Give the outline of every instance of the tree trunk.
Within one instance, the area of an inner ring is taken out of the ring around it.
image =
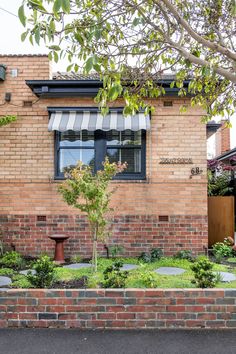
[[[97,272],[97,227],[94,228],[93,239],[93,252],[92,261],[93,267],[95,272]]]

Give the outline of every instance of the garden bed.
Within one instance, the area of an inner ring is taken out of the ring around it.
[[[128,258],[110,259],[99,258],[98,263],[98,272],[94,273],[90,263],[78,263],[71,265],[61,266],[53,269],[54,265],[46,255],[34,263],[40,265],[41,281],[53,272],[53,280],[47,289],[30,289],[33,285],[27,275],[27,271],[20,275],[22,268],[28,268],[32,265],[31,261],[25,261],[19,254],[13,253],[1,258],[0,278],[6,276],[13,282],[4,288],[0,288],[0,327],[41,327],[64,328],[121,328],[125,329],[134,328],[140,329],[149,328],[236,328],[236,280],[228,282],[219,281],[214,289],[198,289],[193,281],[194,277],[192,269],[193,261],[171,257],[154,259],[146,263],[141,259]],[[223,272],[230,271],[232,276],[236,276],[236,269],[223,264],[214,264],[213,272]],[[114,261],[123,262],[123,266],[114,270]],[[106,279],[106,271],[109,267],[115,271],[108,274],[113,277]],[[12,268],[3,268],[3,262],[13,264]],[[109,281],[113,288],[105,288]],[[120,289],[114,288],[117,283]],[[125,284],[125,289],[120,285]]]

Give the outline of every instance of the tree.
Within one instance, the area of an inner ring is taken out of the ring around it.
[[[157,98],[165,93],[164,88],[158,85],[158,81],[165,73],[174,72],[176,76],[171,83],[171,87],[177,87],[180,96],[192,95],[191,104],[199,104],[207,110],[207,118],[217,114],[221,114],[228,117],[234,112],[236,104],[236,71],[235,32],[236,0],[79,0],[24,0],[22,5],[19,9],[19,17],[23,25],[28,27],[22,35],[22,40],[28,37],[32,44],[44,40],[50,48],[49,57],[57,61],[60,56],[67,56],[71,63],[67,69],[77,71],[82,67],[85,72],[96,71],[103,80],[103,88],[99,91],[97,99],[101,107],[106,107],[107,101],[112,101],[122,94],[125,100],[126,105],[124,113],[131,114],[141,107],[146,107],[145,98]],[[190,80],[187,89],[184,85],[185,80]]]
[[[64,200],[70,205],[86,213],[90,226],[92,240],[93,244],[92,261],[95,271],[97,271],[97,242],[104,239],[108,223],[107,218],[107,214],[110,210],[109,204],[112,193],[114,191],[108,190],[110,180],[118,173],[123,171],[126,167],[126,163],[109,163],[107,158],[103,164],[103,170],[99,170],[94,176],[90,167],[85,165],[80,160],[77,164],[76,167],[66,172],[65,176],[67,178],[59,187],[59,193],[61,193]]]

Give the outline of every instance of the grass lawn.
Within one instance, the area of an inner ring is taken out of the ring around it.
[[[104,280],[104,271],[107,267],[112,265],[114,261],[121,260],[123,263],[134,264],[138,265],[138,268],[133,270],[128,271],[128,276],[125,282],[125,288],[132,288],[194,288],[197,286],[192,281],[194,278],[193,273],[190,268],[193,263],[185,259],[179,259],[172,257],[161,257],[163,258],[150,263],[145,263],[140,261],[136,258],[118,258],[114,259],[100,258],[98,260],[98,271],[95,275],[91,268],[71,269],[60,267],[56,267],[55,272],[55,282],[59,284],[64,282],[63,287],[66,287],[66,282],[78,281],[84,277],[86,277],[86,288],[95,288],[100,287]],[[2,267],[0,270],[0,276],[8,276],[12,278],[12,287],[17,288],[28,288],[32,287],[26,276],[19,274],[17,271],[10,268]],[[177,275],[160,275],[153,271],[160,267],[173,267],[182,268],[186,270],[183,274]],[[229,265],[218,264],[214,263],[213,271],[222,271],[232,273],[236,275],[236,267]],[[216,287],[220,288],[236,288],[236,281],[225,283],[227,282],[217,282]]]
[[[193,272],[189,269],[192,263],[187,260],[173,258],[171,257],[165,258],[164,257],[159,260],[151,263],[140,263],[136,258],[128,258],[120,259],[125,263],[136,264],[140,267],[134,270],[130,270],[126,283],[126,288],[146,288],[146,279],[151,272],[155,282],[155,287],[160,288],[192,288],[196,287],[191,281],[193,278]],[[60,267],[56,269],[56,281],[68,281],[74,279],[78,279],[84,276],[88,276],[88,288],[96,287],[104,280],[103,271],[114,262],[114,260],[101,258],[98,261],[98,271],[95,275],[90,268],[78,269],[66,269]],[[178,275],[172,275],[168,276],[164,275],[160,275],[154,272],[154,270],[160,267],[176,267],[186,269],[185,273]],[[218,264],[214,264],[214,271],[223,271],[232,273],[236,275],[236,269],[225,265]],[[222,282],[217,283],[217,288],[236,288],[236,281],[228,283]]]

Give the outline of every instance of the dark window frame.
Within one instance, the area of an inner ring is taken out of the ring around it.
[[[135,173],[122,173],[115,176],[114,180],[146,180],[146,131],[142,129],[141,136],[141,172]],[[106,155],[107,145],[106,132],[100,130],[94,131],[94,141],[95,163],[95,172],[102,168],[102,163]],[[60,141],[60,137],[61,133],[58,131],[55,132],[54,156],[55,176],[55,180],[64,180],[65,178],[63,174],[59,172]],[[119,145],[109,145],[109,149],[113,148],[117,148],[122,149],[127,147]],[[130,146],[129,149],[133,149],[137,148],[137,146]],[[91,149],[91,147],[84,147],[81,149]],[[78,149],[78,147],[74,147],[74,149]],[[67,149],[64,146],[63,149]]]

